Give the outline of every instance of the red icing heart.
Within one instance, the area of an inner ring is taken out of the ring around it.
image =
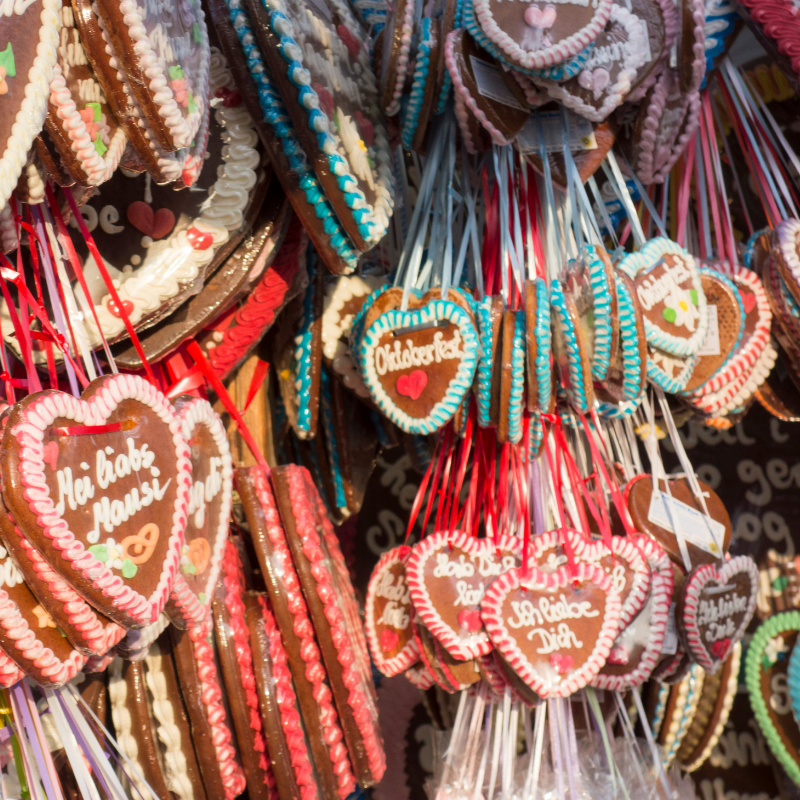
[[[398,394],[408,397],[413,400],[418,399],[427,384],[427,374],[422,370],[415,370],[409,374],[402,375],[397,379],[396,388]]]
[[[317,82],[313,82],[312,87],[318,96],[320,108],[321,108],[329,119],[333,118],[334,111],[335,107],[333,98],[330,92],[321,84]]]
[[[458,622],[463,629],[469,632],[476,632],[480,630],[482,626],[482,623],[479,610],[476,609],[472,610],[463,609],[458,616]]]
[[[116,303],[113,299],[109,298],[107,305],[110,314],[118,318],[123,317]],[[129,318],[134,308],[132,301],[128,300],[123,300],[122,302],[123,310]]]
[[[336,28],[340,38],[347,48],[353,61],[357,60],[361,49],[361,43],[347,27],[343,25],[340,25]]]
[[[550,658],[550,663],[559,674],[565,674],[572,670],[574,666],[574,659],[570,654],[563,655],[559,653],[553,653]]]
[[[201,231],[193,226],[187,233],[187,238],[192,248],[196,250],[206,250],[213,244],[213,237],[211,233]]]
[[[129,222],[138,230],[154,239],[161,239],[170,232],[175,224],[174,213],[166,207],[154,212],[151,206],[142,201],[136,201],[129,205],[126,212]]]
[[[750,292],[741,292],[740,290],[740,294],[745,312],[747,315],[751,312],[756,305],[756,297],[754,293]]]
[[[381,648],[384,653],[393,651],[398,644],[400,638],[398,633],[391,629],[387,628],[383,630],[380,639]]]
[[[55,471],[58,457],[59,449],[57,442],[53,440],[46,444],[43,449],[43,460]]]
[[[731,638],[726,638],[716,642],[712,645],[711,650],[715,657],[723,661],[731,645]]]

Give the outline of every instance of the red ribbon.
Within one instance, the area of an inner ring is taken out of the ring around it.
[[[266,378],[269,370],[269,363],[259,359],[256,364],[247,394],[243,413],[246,412]]]

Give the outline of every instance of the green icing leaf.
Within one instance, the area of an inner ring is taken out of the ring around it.
[[[201,31],[197,22],[193,22],[191,31],[192,39],[196,43],[201,43],[202,39]]]
[[[195,99],[193,95],[189,94],[188,99],[188,109],[189,113],[196,113],[197,109]]]
[[[692,303],[696,306],[698,305],[698,297],[697,290],[695,289],[690,289],[689,292],[690,298]]]
[[[105,564],[108,559],[108,553],[106,545],[100,544],[94,544],[89,547],[89,551],[101,562]]]
[[[193,575],[197,573],[197,570],[193,563],[189,563],[181,567],[181,572],[186,575]]]
[[[674,323],[677,317],[675,309],[669,308],[664,308],[662,312],[663,318],[669,323]]]
[[[202,592],[198,594],[198,598],[201,604],[205,604],[206,600],[206,594]]]
[[[108,148],[105,145],[99,135],[94,142],[95,149],[100,156],[102,156],[106,153]]]
[[[123,559],[122,565],[121,572],[124,578],[128,579],[133,578],[137,574],[138,570],[138,566],[135,564],[129,558]]]
[[[4,68],[6,73],[6,77],[15,77],[16,73],[15,62],[12,44],[10,41],[4,51],[0,51],[0,67]]]
[[[93,121],[97,123],[101,121],[102,117],[102,110],[100,104],[96,102],[88,102],[85,106],[93,111]]]
[[[789,580],[787,576],[783,575],[775,578],[772,583],[772,587],[774,591],[782,591],[788,586]]]
[[[169,67],[169,76],[171,80],[178,80],[184,77],[184,70],[178,65]]]

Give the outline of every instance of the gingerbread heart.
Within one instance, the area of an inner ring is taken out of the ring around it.
[[[648,343],[664,352],[683,357],[696,355],[705,340],[708,328],[708,312],[698,267],[695,258],[678,245],[665,237],[651,239],[639,252],[628,254],[618,266],[633,279],[636,293],[644,315],[645,330]]]
[[[800,783],[800,729],[792,713],[792,705],[789,694],[786,690],[790,655],[795,647],[800,631],[800,612],[788,611],[769,618],[755,632],[748,648],[745,663],[745,680],[755,718],[772,752],[795,783]]]
[[[419,661],[419,651],[415,641],[412,623],[413,609],[406,573],[405,563],[412,550],[407,546],[401,546],[384,553],[372,572],[367,591],[365,614],[365,625],[368,643],[373,661],[378,670],[388,677],[398,674]]]
[[[694,570],[685,581],[676,612],[676,617],[688,651],[694,660],[710,673],[715,673],[730,653],[732,645],[741,638],[754,613],[759,581],[758,567],[749,556],[737,556],[727,561],[718,570],[714,565],[706,564]]]
[[[526,577],[521,568],[509,570],[491,584],[481,604],[482,617],[492,643],[520,677],[543,698],[570,696],[591,681],[606,661],[619,628],[620,597],[614,590],[612,580],[597,566],[579,561],[572,572],[567,566],[549,574],[532,567]]]
[[[496,541],[489,539],[477,539],[464,532],[452,532],[442,531],[426,538],[414,547],[407,563],[407,578],[414,607],[426,626],[452,656],[465,661],[490,652],[492,645],[482,624],[477,625],[473,612],[478,609],[488,586],[496,577],[519,565],[521,555],[519,538],[503,535]]]
[[[138,375],[102,376],[89,385],[80,399],[55,390],[31,394],[12,409],[5,432],[1,461],[4,499],[22,533],[75,589],[100,611],[126,627],[143,627],[155,621],[167,601],[180,562],[191,480],[189,452],[174,411],[162,393]],[[44,463],[44,449],[51,442],[58,444],[57,470]]]
[[[358,348],[358,360],[365,383],[373,399],[383,413],[404,431],[417,434],[427,434],[441,428],[454,414],[471,386],[477,363],[479,345],[477,332],[471,316],[459,305],[451,301],[433,300],[424,307],[401,311],[393,308],[380,315],[365,330]]]
[[[4,4],[2,31],[0,35],[0,95],[3,110],[0,125],[0,209],[4,207],[16,185],[35,137],[40,133],[48,108],[49,87],[53,76],[56,61],[61,10],[61,0],[36,0],[26,3]]]
[[[211,605],[228,533],[232,499],[233,467],[227,435],[221,420],[208,401],[184,394],[173,401],[181,426],[181,433],[189,449],[191,465],[191,487],[179,570],[167,608],[168,614],[180,624],[201,622]]]

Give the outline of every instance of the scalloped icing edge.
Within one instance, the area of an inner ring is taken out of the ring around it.
[[[555,324],[560,325],[567,354],[570,386],[568,393],[569,400],[578,413],[588,413],[590,405],[587,395],[587,387],[584,378],[584,361],[585,357],[577,337],[577,331],[569,314],[565,302],[563,288],[559,280],[553,280],[550,287],[550,296],[551,316],[554,309],[557,320]]]
[[[59,392],[45,392],[27,403],[21,412],[23,419],[7,432],[18,440],[20,466],[31,465],[19,471],[27,495],[37,491],[38,519],[56,519],[40,527],[43,535],[53,541],[53,546],[62,552],[61,558],[88,579],[96,590],[101,590],[115,606],[138,624],[145,626],[155,621],[164,607],[177,571],[188,505],[190,470],[187,445],[180,433],[179,423],[169,403],[161,392],[140,376],[127,374],[104,376],[87,401]],[[66,527],[66,523],[55,511],[55,506],[43,477],[32,481],[33,476],[42,476],[44,471],[42,442],[45,430],[59,417],[91,424],[103,424],[108,415],[125,399],[133,399],[151,408],[172,433],[176,456],[176,475],[177,491],[174,505],[173,524],[158,583],[150,597],[146,598],[123,583],[80,542]],[[32,423],[31,415],[38,421]]]
[[[402,0],[404,12],[400,39],[401,43],[397,58],[395,81],[392,98],[389,104],[383,111],[387,117],[393,117],[400,109],[400,103],[408,71],[409,56],[413,34],[413,29],[416,6],[414,0]]]
[[[384,415],[407,433],[424,434],[432,433],[442,427],[452,418],[472,383],[477,363],[477,355],[479,346],[477,333],[466,311],[451,301],[433,300],[423,307],[404,312],[397,310],[389,310],[380,315],[364,333],[358,345],[358,362],[365,382],[374,401]],[[458,327],[461,338],[463,354],[455,375],[448,385],[443,397],[433,407],[427,417],[413,418],[398,408],[380,384],[374,364],[373,353],[381,336],[391,330],[417,324],[414,320],[425,322],[436,320],[448,320]]]
[[[714,564],[707,564],[697,568],[687,578],[683,589],[684,601],[682,620],[686,642],[692,659],[712,675],[718,670],[724,660],[709,654],[703,643],[697,620],[699,597],[705,585],[711,581],[724,586],[731,576],[745,572],[749,574],[752,589],[744,617],[734,634],[730,637],[733,643],[741,639],[750,621],[755,610],[759,584],[759,572],[755,563],[749,556],[741,555],[730,559],[718,570]]]
[[[759,626],[752,638],[748,647],[745,659],[745,679],[752,709],[758,724],[771,750],[794,782],[800,785],[800,766],[791,756],[782,741],[769,716],[766,704],[760,690],[761,657],[768,640],[774,636],[781,633],[800,630],[800,612],[796,611],[780,612],[771,617]]]
[[[636,403],[637,408],[639,404],[636,400],[640,397],[643,384],[643,368],[639,345],[639,337],[645,335],[643,330],[639,331],[637,327],[634,301],[627,285],[615,275],[619,315],[620,343],[623,371],[623,393],[627,401]]]
[[[592,367],[592,376],[594,380],[602,381],[606,378],[610,365],[610,361],[613,327],[611,321],[611,314],[613,297],[605,268],[605,263],[597,251],[597,246],[588,246],[586,250],[590,257],[588,269],[593,298],[594,332]],[[616,294],[616,280],[614,290]],[[622,8],[617,5],[613,8]]]
[[[494,645],[522,680],[543,698],[566,697],[584,687],[595,677],[606,660],[619,629],[620,596],[613,590],[612,580],[599,567],[583,562],[577,562],[575,566],[577,582],[594,582],[606,595],[603,623],[593,648],[586,660],[572,675],[556,687],[549,688],[518,647],[506,627],[501,614],[502,601],[510,592],[520,587],[551,589],[568,586],[573,579],[568,568],[562,567],[553,573],[544,573],[535,567],[530,567],[530,576],[523,581],[521,577],[522,568],[513,569],[499,576],[488,588],[481,604],[481,614],[487,631]]]
[[[520,310],[515,312],[515,325],[512,352],[511,385],[508,412],[508,441],[514,445],[522,439],[522,418],[524,403],[525,377],[525,312]]]
[[[537,344],[537,353],[535,361],[535,368],[539,395],[538,399],[540,410],[546,410],[550,402],[552,391],[552,374],[550,362],[552,347],[551,316],[549,293],[545,282],[541,277],[535,280],[537,295],[537,309],[535,333]]]
[[[401,131],[401,140],[404,147],[408,149],[412,149],[412,143],[418,124],[419,117],[424,100],[427,82],[434,77],[430,73],[430,55],[433,44],[432,37],[433,33],[431,17],[424,17],[421,22],[420,39],[415,58],[415,65],[411,89],[403,115]]]
[[[490,419],[492,359],[493,341],[493,332],[491,314],[492,297],[487,295],[475,307],[480,346],[478,364],[476,372],[476,383],[475,394],[477,405],[478,423],[481,428],[489,427]]]
[[[671,691],[676,691],[679,695],[679,699],[674,709],[673,716],[669,722],[669,728],[662,747],[662,762],[665,769],[672,763],[683,739],[688,730],[701,697],[704,678],[703,670],[699,665],[693,664],[688,673],[677,685],[671,687]]]

